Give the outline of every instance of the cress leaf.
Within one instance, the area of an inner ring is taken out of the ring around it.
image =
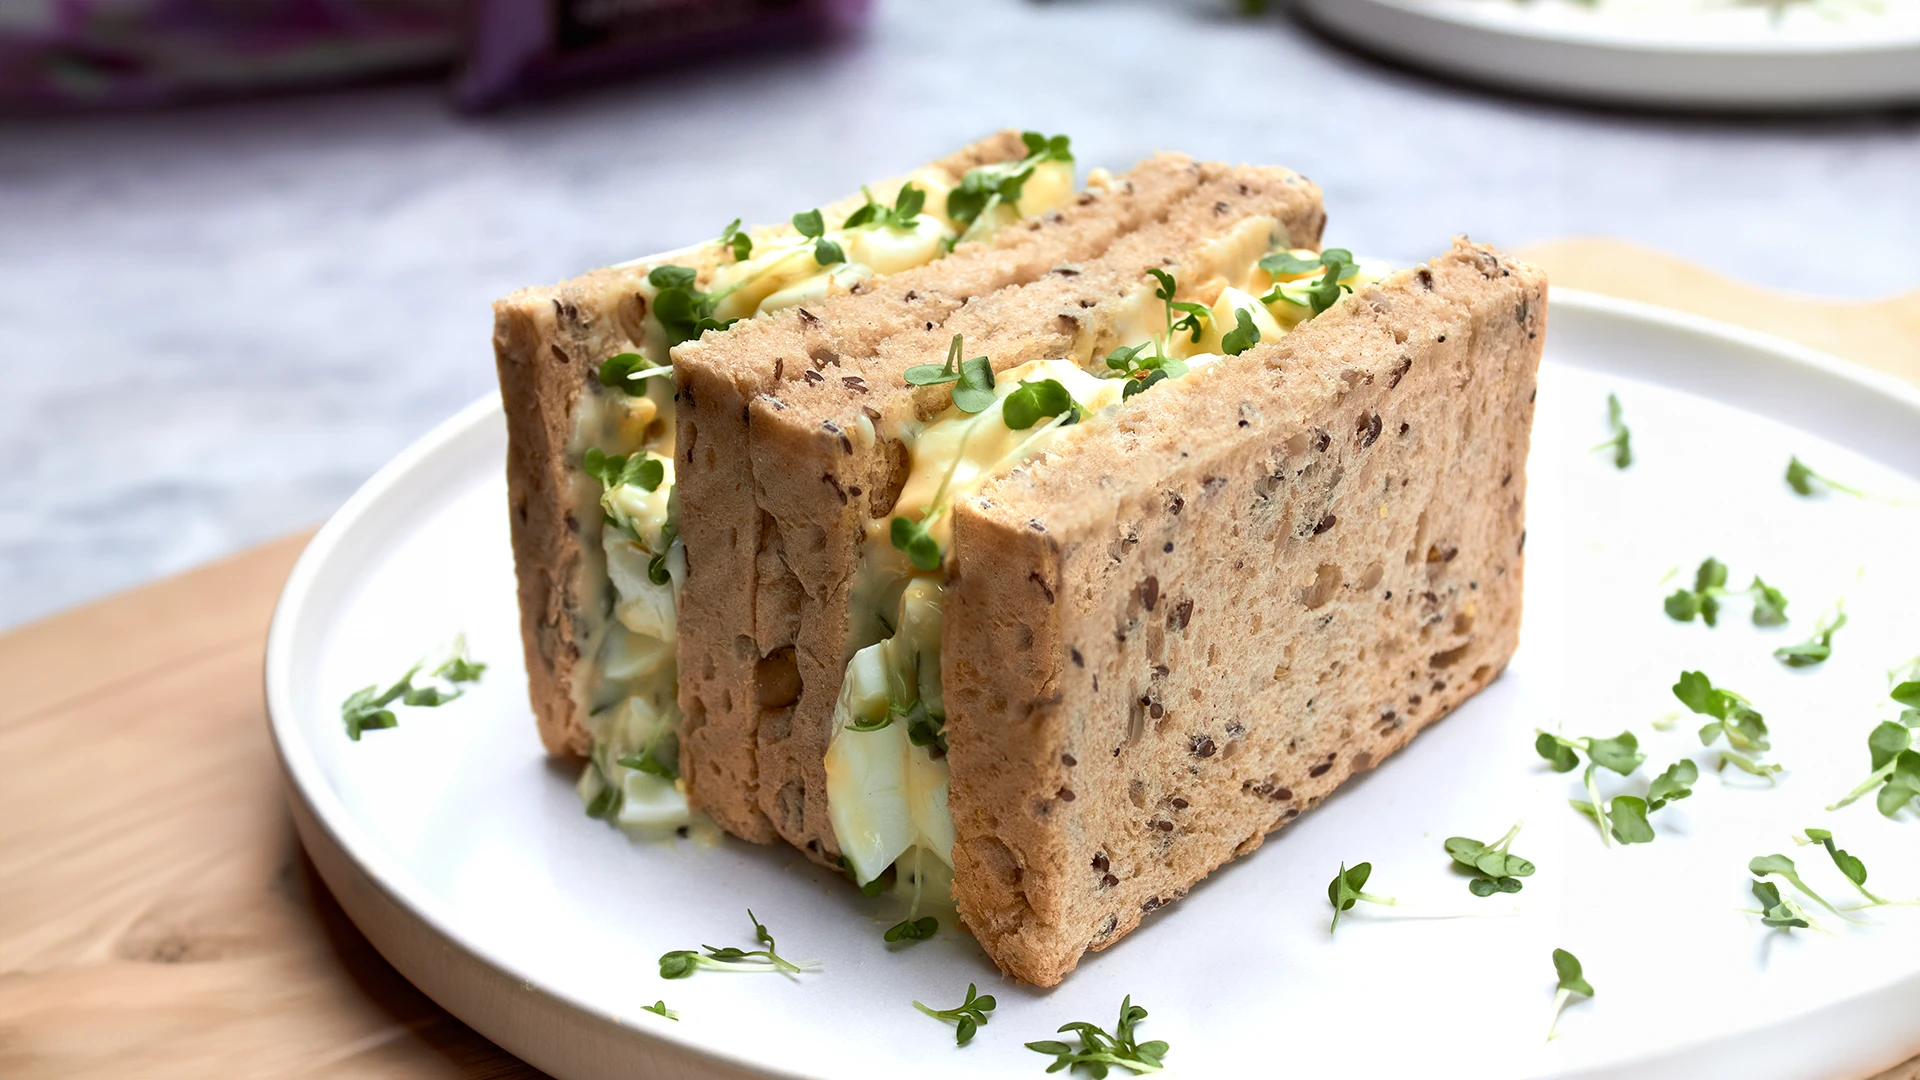
[[[1221,345],[1223,353],[1230,356],[1237,356],[1261,341],[1261,333],[1246,308],[1235,308],[1236,327],[1223,335]]]
[[[960,375],[953,392],[953,404],[968,414],[977,414],[992,406],[995,399],[993,391],[995,380],[989,359],[985,355],[964,360],[960,366]]]
[[[1557,989],[1564,990],[1590,997],[1594,996],[1594,990],[1584,977],[1581,963],[1571,952],[1556,947],[1551,954],[1557,978]]]
[[[1623,732],[1618,736],[1611,738],[1596,738],[1589,740],[1588,755],[1595,764],[1624,776],[1631,775],[1645,759],[1645,755],[1637,750],[1637,739],[1629,732]]]
[[[1613,837],[1624,844],[1652,842],[1656,835],[1647,819],[1648,803],[1640,798],[1628,795],[1621,795],[1613,798],[1608,806],[1607,817]]]
[[[1579,760],[1575,750],[1564,741],[1546,732],[1542,732],[1536,737],[1535,747],[1538,754],[1549,762],[1550,766],[1555,772],[1566,773],[1578,767]]]

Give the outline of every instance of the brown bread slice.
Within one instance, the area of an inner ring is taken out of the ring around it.
[[[963,920],[1004,972],[1037,985],[1055,985],[1086,950],[1106,948],[1212,871],[1401,746],[1496,677],[1514,652],[1520,618],[1526,458],[1548,294],[1542,272],[1459,240],[1450,253],[1367,288],[1286,336],[1128,400],[1114,421],[1071,427],[1047,455],[1000,477],[956,507],[943,648],[957,903]]]
[[[720,261],[719,248],[708,244],[591,272],[558,285],[522,289],[494,304],[494,350],[508,428],[507,472],[512,535],[530,700],[544,745],[550,753],[585,755],[591,742],[584,723],[587,706],[577,668],[607,576],[601,551],[598,484],[580,472],[579,455],[586,447],[574,445],[576,412],[584,394],[598,394],[597,366],[609,356],[640,348],[645,308],[640,286],[652,268],[670,263],[693,266],[704,284]],[[992,135],[930,165],[957,181],[969,168],[1024,156],[1027,151],[1016,131]],[[840,219],[865,201],[857,194],[825,209],[829,219]]]
[[[759,505],[752,460],[749,403],[773,388],[826,380],[850,394],[846,379],[891,336],[910,331],[933,332],[976,297],[1042,277],[1057,268],[1097,257],[1123,235],[1165,216],[1203,181],[1206,171],[1182,155],[1161,153],[1110,183],[1095,184],[1061,210],[1001,230],[985,242],[964,244],[932,264],[888,276],[871,289],[832,297],[821,304],[781,311],[677,347],[673,352],[679,398],[677,480],[683,512],[680,533],[688,558],[679,621],[682,771],[693,803],[734,835],[762,843],[776,838],[767,812],[779,790],[765,791],[755,751],[764,730],[777,739],[786,729],[803,680],[816,679],[826,657],[796,652],[793,622],[799,599],[782,567],[787,552]]]
[[[759,806],[781,836],[829,866],[840,854],[828,813],[825,762],[835,700],[852,647],[851,591],[866,521],[888,514],[905,478],[906,451],[900,443],[870,436],[944,407],[950,389],[908,390],[902,374],[912,364],[942,362],[954,332],[965,335],[968,356],[986,354],[998,369],[1049,357],[1081,357],[1117,344],[1116,324],[1136,311],[1150,283],[1144,268],[1161,265],[1196,282],[1216,275],[1209,259],[1231,253],[1206,250],[1225,238],[1246,265],[1276,242],[1317,248],[1324,215],[1317,188],[1287,169],[1203,165],[1201,183],[1163,217],[1121,238],[1099,257],[1062,265],[1040,280],[972,300],[942,322],[893,335],[871,357],[839,351],[838,363],[788,373],[778,390],[750,402],[754,496],[761,517],[753,657],[791,657],[792,674],[781,673],[786,709],[768,716],[756,727]]]

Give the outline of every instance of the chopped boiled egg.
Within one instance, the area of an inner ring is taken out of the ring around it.
[[[950,866],[954,832],[947,806],[948,763],[910,740],[907,721],[899,714],[916,701],[937,710],[941,586],[924,578],[910,584],[902,598],[895,636],[857,651],[849,664],[835,708],[834,730],[826,756],[829,816],[841,851],[861,883],[874,879],[912,846],[924,847]],[[876,730],[854,730],[853,724],[884,721]]]

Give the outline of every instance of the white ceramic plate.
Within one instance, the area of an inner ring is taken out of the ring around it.
[[[330,888],[382,953],[439,1002],[504,1047],[560,1077],[773,1075],[817,1077],[1040,1075],[1048,1060],[1022,1047],[1072,1020],[1111,1023],[1123,993],[1152,1010],[1140,1036],[1171,1042],[1170,1071],[1196,1077],[1246,1070],[1346,1076],[1859,1078],[1920,1050],[1920,908],[1884,909],[1828,933],[1768,931],[1748,914],[1747,859],[1780,851],[1797,857],[1815,889],[1843,904],[1853,895],[1822,854],[1789,838],[1808,824],[1828,827],[1869,866],[1882,895],[1920,898],[1920,820],[1887,821],[1868,802],[1822,811],[1868,772],[1866,733],[1889,713],[1887,669],[1920,649],[1919,509],[1842,497],[1799,499],[1781,481],[1789,454],[1890,499],[1920,496],[1920,393],[1769,337],[1564,289],[1555,293],[1532,455],[1525,629],[1520,653],[1494,686],[1390,759],[1047,992],[1010,985],[950,922],[935,940],[890,953],[880,933],[902,914],[781,848],[635,841],[582,814],[569,769],[543,758],[524,696],[502,473],[504,430],[497,399],[477,402],[373,478],[317,536],[293,572],[272,625],[265,672],[272,723],[300,833]],[[1696,795],[1656,814],[1657,842],[1612,850],[1567,803],[1579,776],[1549,773],[1531,750],[1536,724],[1595,735],[1634,729],[1656,770],[1687,754],[1704,765]],[[1684,666],[1748,695],[1772,723],[1781,783],[1715,775],[1690,722],[1655,730],[1678,706],[1667,689]],[[386,679],[457,630],[492,667],[475,693],[440,709],[403,711],[400,727],[347,741],[338,708],[352,689]],[[1789,595],[1792,626],[1762,631],[1736,602],[1718,629],[1671,623],[1660,610],[1669,571],[1713,554],[1731,566],[1737,585],[1757,571]],[[668,949],[748,943],[748,905],[775,931],[785,955],[822,960],[824,970],[797,979],[707,972],[663,982],[656,961]],[[1449,834],[1494,838],[1524,817],[1517,850],[1541,867],[1518,896],[1473,899],[1441,848]],[[1363,905],[1330,936],[1325,888],[1340,861],[1372,860],[1377,891],[1441,912],[1518,915],[1444,920]],[[1792,672],[1769,657],[1843,594],[1851,618],[1825,667]],[[956,1005],[970,980],[1000,1001],[991,1023],[966,1049],[908,1002]],[[1548,1044],[1553,947],[1579,954],[1598,996],[1573,1006]],[[1639,460],[1623,473],[1586,448],[1603,438],[1607,392],[1622,396]],[[640,1010],[659,998],[684,1016],[676,1023]]]
[[[1908,0],[1882,0],[1883,11],[1871,10],[1872,0],[1823,0],[1838,18],[1804,4],[1790,6],[1778,21],[1758,5],[1704,11],[1670,0],[1607,0],[1597,8],[1564,0],[1302,0],[1299,7],[1311,20],[1337,36],[1415,66],[1505,88],[1619,104],[1657,107],[1766,110],[1897,105],[1920,100],[1920,5]]]

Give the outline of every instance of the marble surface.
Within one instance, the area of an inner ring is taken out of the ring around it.
[[[1573,234],[1608,234],[1656,246],[1748,280],[1823,294],[1877,295],[1920,285],[1920,113],[1749,121],[1636,115],[1521,101],[1429,80],[1349,54],[1281,17],[1241,23],[1202,3],[883,0],[864,38],[823,52],[746,59],[679,71],[476,120],[450,113],[438,84],[397,85],[148,114],[0,124],[0,627],[11,625],[321,520],[392,453],[493,385],[487,302],[513,288],[710,236],[731,217],[775,221],[1004,124],[1071,133],[1083,163],[1121,167],[1156,148],[1296,166],[1326,189],[1330,242],[1406,261],[1431,255],[1455,231],[1509,246]]]

